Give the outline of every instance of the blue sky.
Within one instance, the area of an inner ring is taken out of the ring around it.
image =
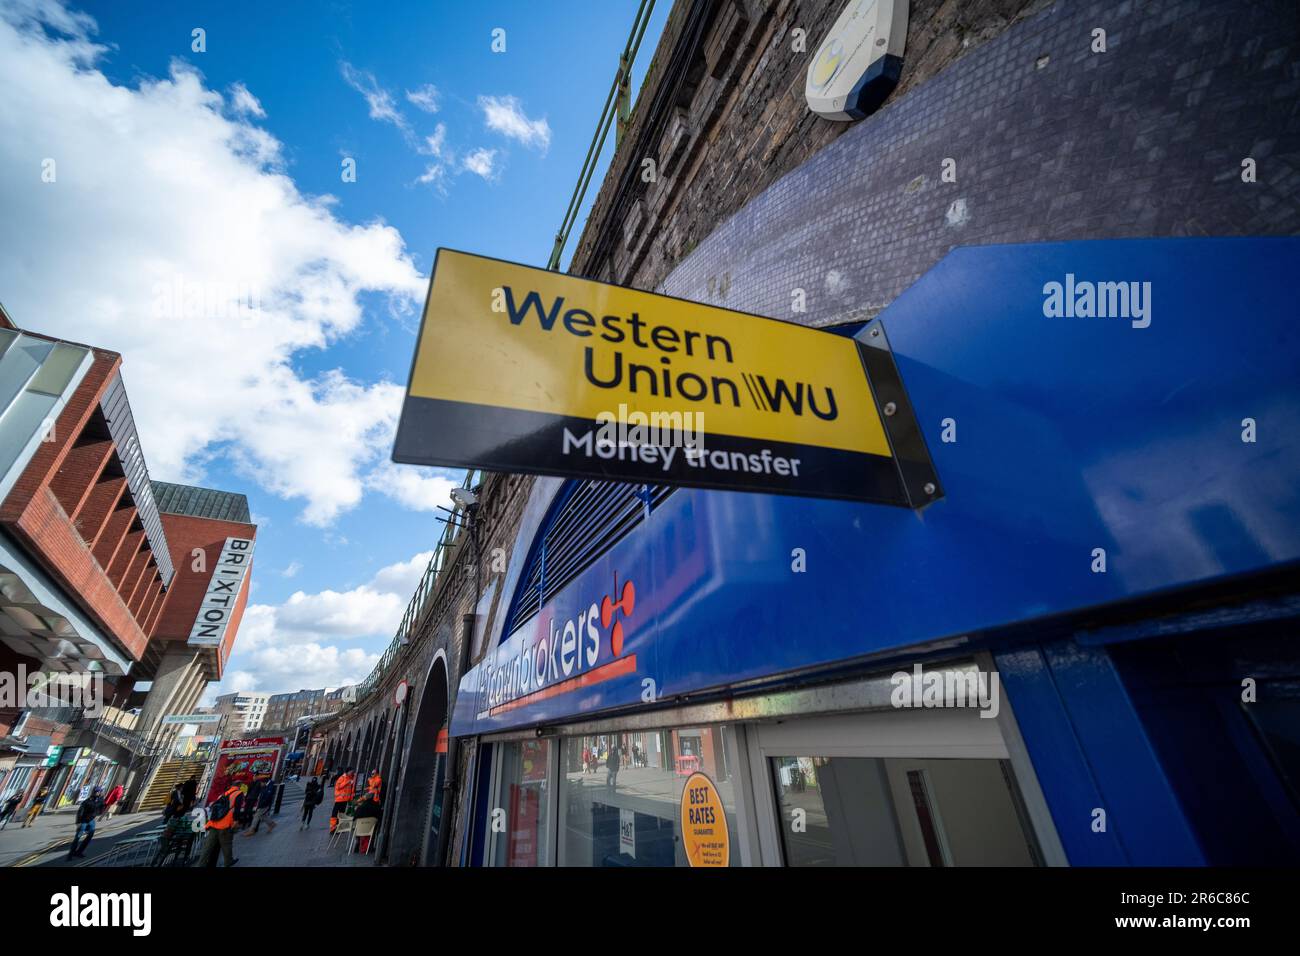
[[[442,245],[543,266],[546,261],[638,5],[632,2],[122,4],[0,0],[0,81],[12,94],[0,109],[0,202],[13,226],[0,241],[0,296],[21,326],[119,351],[152,476],[244,492],[260,525],[252,604],[222,688],[282,691],[361,678],[387,642],[439,530],[434,516],[455,474],[386,463],[433,252]],[[639,84],[672,4],[660,0],[641,48],[634,79]],[[38,181],[45,159],[57,159],[57,182]],[[340,178],[344,158],[356,161],[356,182]],[[192,51],[193,29],[205,30],[205,52]],[[497,28],[505,30],[505,53],[490,48]]]

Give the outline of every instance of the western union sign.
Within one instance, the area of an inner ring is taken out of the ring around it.
[[[438,250],[393,454],[393,461],[863,500],[920,507],[942,494],[878,323],[855,339],[770,319],[446,249]]]

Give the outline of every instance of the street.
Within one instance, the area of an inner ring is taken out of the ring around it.
[[[235,837],[234,851],[238,866],[312,867],[373,865],[374,855],[346,854],[347,847],[342,837],[329,847],[329,801],[317,807],[310,827],[303,831],[299,825],[304,784],[287,780],[280,815],[269,818],[276,822],[274,830],[263,824],[258,833],[240,832]],[[130,814],[100,820],[85,859],[68,861],[67,852],[75,830],[75,812],[61,812],[40,815],[30,828],[23,829],[19,820],[0,832],[0,867],[27,866],[51,867],[104,865],[119,842],[161,826],[161,815],[155,812]],[[199,862],[200,850],[195,850],[194,861]]]

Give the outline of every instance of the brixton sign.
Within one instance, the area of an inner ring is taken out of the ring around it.
[[[188,640],[188,645],[217,647],[222,644],[230,621],[234,615],[253,552],[253,540],[231,537],[226,539],[202,600]]]
[[[879,323],[869,326],[857,339],[786,322],[446,249],[438,249],[393,453],[394,462],[623,480],[858,500],[919,507],[940,496],[938,483]]]

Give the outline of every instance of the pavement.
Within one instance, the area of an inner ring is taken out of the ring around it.
[[[258,833],[242,832],[235,836],[234,853],[238,867],[315,867],[370,866],[375,864],[375,855],[347,854],[346,840],[342,836],[329,847],[329,802],[316,807],[311,826],[305,830],[300,827],[301,806],[306,786],[301,782],[288,780],[279,815],[268,817],[277,825],[272,829],[263,823]],[[67,852],[76,829],[74,812],[45,813],[39,816],[30,828],[23,830],[17,820],[0,833],[0,866],[39,866],[43,867],[93,865],[108,854],[116,843],[144,831],[157,828],[162,823],[161,812],[154,811],[101,818],[85,859],[67,861]]]
[[[75,810],[41,813],[30,828],[22,828],[20,819],[16,819],[0,831],[0,867],[17,866],[72,866],[84,861],[67,861],[67,852],[76,829]],[[161,823],[160,811],[109,816],[98,821],[95,835],[91,842],[87,858],[102,854],[118,841],[140,831],[155,827]]]
[[[236,835],[233,849],[237,868],[252,866],[277,867],[316,867],[375,866],[375,855],[347,854],[346,838],[342,837],[335,841],[333,848],[329,847],[329,812],[332,804],[328,800],[316,807],[310,827],[304,830],[300,825],[301,807],[306,785],[300,781],[288,780],[279,816],[270,818],[278,825],[270,832],[264,823],[259,833],[244,832]]]

